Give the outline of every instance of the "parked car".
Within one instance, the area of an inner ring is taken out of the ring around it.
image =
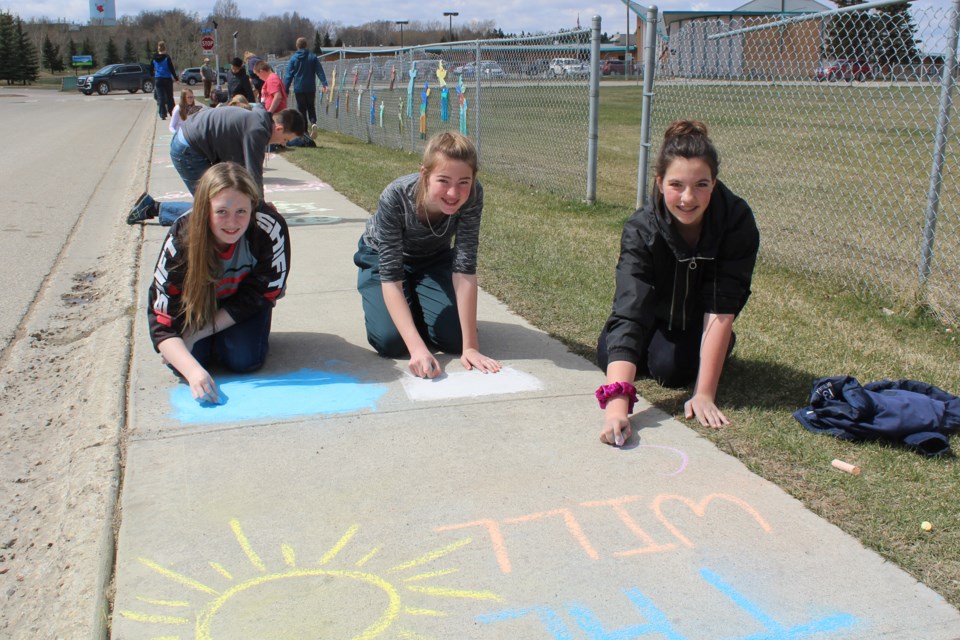
[[[601,65],[601,73],[603,76],[614,75],[618,75],[622,76],[625,75],[626,66],[623,60],[615,59],[605,59]]]
[[[471,62],[454,69],[455,75],[461,75],[465,78],[475,78],[479,70],[480,76],[484,78],[504,78],[506,74],[502,67],[496,62],[487,60],[482,60],[478,62]]]
[[[412,67],[416,69],[417,73],[417,77],[419,81],[428,80],[436,80],[436,72],[442,61],[445,68],[449,70],[449,66],[441,60],[435,59],[414,60]]]
[[[587,63],[577,59],[571,58],[555,58],[550,61],[549,75],[554,76],[565,76],[572,77],[589,75],[589,67]]]
[[[180,81],[188,85],[193,86],[202,82],[202,77],[199,66],[190,68],[183,69],[180,74]],[[227,74],[222,70],[219,75],[221,85],[227,84],[228,78]]]
[[[154,89],[154,82],[152,66],[147,64],[137,63],[108,64],[91,75],[79,76],[77,80],[77,89],[86,95],[90,95],[95,92],[101,95],[105,95],[115,90],[126,90],[131,93],[141,90],[145,93],[152,93]]]
[[[525,75],[532,76],[542,76],[547,74],[550,69],[550,59],[536,59],[522,66],[522,71]]]
[[[402,82],[410,68],[410,63],[392,59],[391,59],[384,62],[382,68],[382,75],[384,80],[390,80],[390,79],[396,69],[396,74],[395,81]]]
[[[816,70],[815,79],[818,81],[829,81],[834,82],[841,79],[848,81],[856,80],[860,81],[873,79],[874,75],[870,64],[864,60],[857,60],[840,59],[834,60],[823,61]]]

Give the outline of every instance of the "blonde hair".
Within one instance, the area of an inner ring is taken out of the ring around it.
[[[240,94],[235,94],[226,105],[231,106],[240,107],[249,110],[253,109],[246,97]]]
[[[474,180],[479,169],[477,150],[471,140],[459,132],[449,132],[436,133],[427,143],[421,163],[422,175],[416,191],[416,204],[417,214],[422,217],[427,215],[426,208],[427,182],[430,176],[440,163],[451,160],[461,161],[467,164],[472,170],[472,176]],[[475,180],[474,182],[468,202],[475,197]]]
[[[212,322],[216,312],[216,285],[222,274],[222,262],[210,228],[211,200],[224,189],[235,189],[250,198],[252,209],[259,202],[259,190],[250,173],[241,165],[231,162],[223,162],[210,167],[203,175],[197,186],[192,211],[186,221],[186,270],[181,298],[185,330],[195,331],[208,325]]]
[[[167,47],[165,41],[159,41],[157,45],[157,50],[159,54],[161,54],[166,53],[167,49]]]

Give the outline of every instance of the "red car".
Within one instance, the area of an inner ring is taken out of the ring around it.
[[[834,82],[841,79],[847,81],[857,80],[860,81],[873,79],[873,72],[869,63],[864,60],[854,60],[840,59],[822,62],[816,71],[815,79],[818,81],[829,81]]]

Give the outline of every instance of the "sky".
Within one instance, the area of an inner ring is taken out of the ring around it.
[[[329,0],[306,2],[298,0],[235,0],[242,17],[251,19],[264,15],[278,15],[296,11],[302,16],[317,22],[327,20],[349,26],[358,26],[366,22],[381,20],[437,21],[449,25],[449,18],[443,16],[444,12],[459,12],[453,19],[453,28],[473,20],[480,21],[493,20],[497,27],[508,33],[552,32],[576,27],[578,18],[582,27],[589,28],[592,16],[599,15],[602,19],[601,30],[610,35],[621,33],[628,27],[627,8],[620,0],[485,0],[481,2],[465,0],[366,0],[351,3]],[[0,0],[0,9],[26,19],[43,17],[87,24],[90,13],[90,0]],[[159,11],[174,6],[206,18],[212,10],[216,0],[115,0],[116,16],[130,15],[134,16],[143,11]],[[749,0],[664,0],[657,4],[660,11],[698,10],[703,11],[733,10]],[[951,0],[916,0],[914,7],[935,6],[944,8],[944,17]],[[630,33],[635,31],[635,19],[631,16],[629,23]],[[836,6],[829,0],[819,0],[823,5]]]
[[[294,11],[316,22],[323,20],[339,22],[346,26],[358,26],[368,21],[385,20],[437,21],[449,25],[449,18],[443,16],[443,12],[458,12],[459,16],[453,18],[453,28],[468,21],[494,20],[497,27],[508,33],[531,32],[552,32],[576,27],[578,15],[582,27],[589,28],[592,16],[600,15],[602,19],[601,29],[609,34],[622,32],[627,26],[627,7],[618,0],[447,0],[366,0],[351,3],[329,0],[306,2],[298,0],[235,0],[243,18],[255,18],[263,14],[276,15]],[[89,0],[0,0],[0,8],[24,19],[44,17],[85,24],[89,18]],[[123,15],[136,15],[142,11],[156,11],[175,6],[187,12],[196,12],[203,18],[212,11],[215,0],[179,0],[175,2],[156,0],[115,0],[117,18]],[[657,5],[661,10],[718,9],[728,10],[744,4],[747,0],[667,0]],[[631,33],[636,29],[631,20]]]

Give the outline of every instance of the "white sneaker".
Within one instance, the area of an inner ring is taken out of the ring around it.
[[[309,137],[314,140],[318,137],[320,130],[317,124],[310,124]]]

